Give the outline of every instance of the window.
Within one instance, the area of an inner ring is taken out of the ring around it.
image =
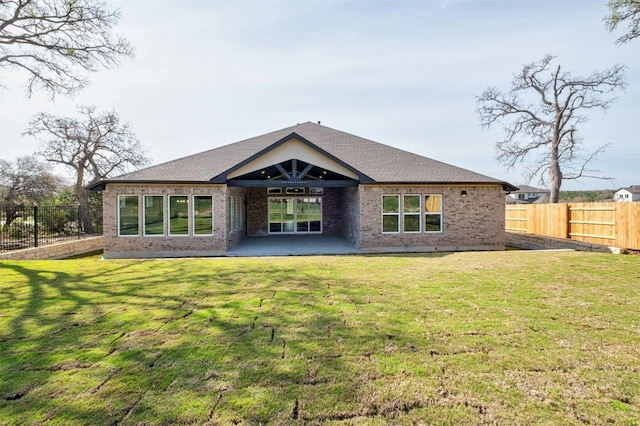
[[[420,232],[421,228],[421,195],[403,195],[403,232],[408,233]]]
[[[212,196],[193,196],[193,221],[194,235],[213,235],[213,209]]]
[[[144,236],[164,235],[164,197],[162,196],[150,195],[152,196],[144,196]]]
[[[399,231],[400,214],[399,205],[399,195],[384,195],[382,198],[382,229],[383,233],[398,233]]]
[[[305,192],[305,188],[303,187],[287,187],[286,190],[286,194],[304,194]]]
[[[118,228],[119,236],[137,236],[139,233],[139,217],[138,213],[139,209],[138,202],[138,195],[120,195],[119,198],[118,223]]]
[[[241,229],[242,223],[242,219],[244,214],[243,205],[241,197],[237,196],[229,196],[227,206],[227,231],[229,232],[236,231]]]
[[[169,196],[169,235],[188,235],[189,231],[189,196]]]
[[[425,232],[442,232],[442,195],[425,195],[425,200],[424,204],[425,208],[425,226],[424,228]]]

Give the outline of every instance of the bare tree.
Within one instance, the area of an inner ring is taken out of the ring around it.
[[[46,164],[40,161],[34,156],[17,157],[15,163],[0,159],[0,204],[7,208],[3,230],[8,229],[11,224],[19,215],[19,211],[16,207],[28,206],[38,204],[47,199],[54,197],[64,184],[63,179],[49,171]]]
[[[519,74],[514,75],[510,90],[504,93],[493,87],[487,88],[477,99],[478,109],[481,125],[488,128],[497,122],[503,124],[505,135],[503,140],[496,142],[497,160],[511,170],[531,157],[536,159],[527,169],[526,177],[529,181],[537,176],[543,184],[550,180],[550,202],[557,203],[562,181],[582,178],[603,178],[597,170],[589,169],[589,165],[608,145],[601,146],[590,152],[586,150],[578,133],[578,126],[587,120],[582,113],[592,109],[606,110],[615,99],[610,93],[625,87],[624,66],[616,65],[607,70],[594,72],[586,77],[575,76],[568,72],[563,72],[560,65],[552,65],[555,56],[547,55],[537,62],[524,66]]]
[[[65,165],[74,172],[76,194],[79,205],[81,222],[86,233],[94,232],[89,210],[89,192],[86,187],[116,172],[124,173],[131,167],[142,167],[150,162],[135,134],[127,123],[122,124],[116,112],[96,112],[96,107],[78,107],[78,112],[82,119],[59,117],[44,113],[40,113],[33,118],[24,134],[35,137],[46,143],[41,155],[48,161]]]
[[[617,44],[624,44],[640,36],[640,0],[611,0],[608,2],[609,14],[604,19],[606,28],[611,32],[615,30],[621,25],[627,23],[627,32],[621,36],[616,41]]]
[[[133,50],[128,41],[122,37],[112,34],[112,28],[120,20],[120,11],[99,0],[0,0],[0,68],[23,70],[28,75],[25,87],[29,98],[36,88],[42,88],[53,97],[57,94],[70,95],[83,88],[89,83],[85,74],[96,71],[100,67],[108,68],[117,65],[121,57],[133,56]]]

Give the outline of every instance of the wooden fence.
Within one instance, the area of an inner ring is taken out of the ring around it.
[[[561,238],[628,249],[640,250],[640,202],[611,202],[607,203],[573,203],[551,204],[512,204],[506,205],[505,218],[505,228],[507,232],[526,233],[557,238]]]

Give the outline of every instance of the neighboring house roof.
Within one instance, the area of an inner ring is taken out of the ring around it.
[[[307,122],[175,160],[108,179],[92,186],[91,189],[97,189],[107,183],[165,182],[186,183],[224,182],[228,174],[240,166],[293,138],[297,139],[339,162],[358,172],[361,177],[361,183],[369,182],[386,183],[452,183],[475,184],[502,184],[506,190],[512,191],[518,189],[506,182],[438,161],[314,123]]]
[[[621,188],[616,191],[617,192],[622,191],[620,190],[625,190],[633,194],[640,194],[640,185],[632,185],[630,186],[625,188]]]
[[[550,193],[550,191],[551,190],[538,188],[526,185],[518,185],[518,190],[513,192],[518,193]]]
[[[544,204],[549,203],[550,199],[550,195],[548,194],[544,194],[537,197],[533,202],[532,200],[531,204]]]

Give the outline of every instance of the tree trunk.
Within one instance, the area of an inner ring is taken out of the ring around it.
[[[10,205],[5,207],[5,222],[3,226],[2,227],[2,232],[8,232],[13,221],[19,217],[21,216],[18,213],[18,207],[10,206]]]
[[[83,231],[87,234],[92,234],[96,232],[93,225],[90,211],[89,206],[89,191],[83,187],[77,188],[77,198],[79,205],[79,218]]]
[[[559,194],[561,186],[562,180],[562,175],[559,162],[558,153],[558,147],[555,142],[552,146],[550,162],[550,203],[558,203],[559,199]]]

